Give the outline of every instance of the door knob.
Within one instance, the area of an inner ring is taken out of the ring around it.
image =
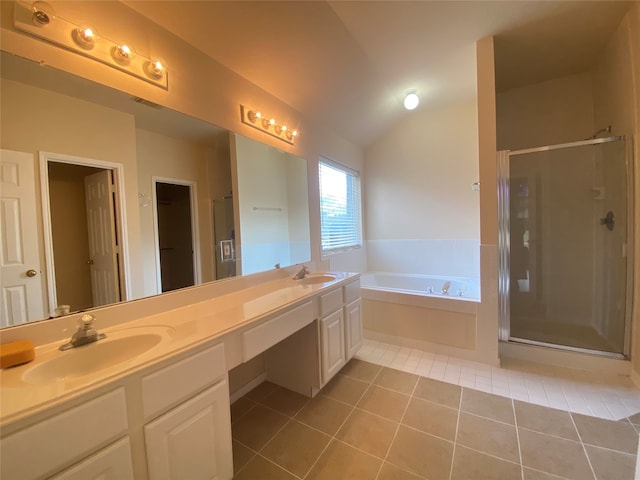
[[[94,264],[94,260],[92,259],[90,259],[86,261],[87,265],[92,265]]]
[[[29,269],[28,271],[27,269],[26,275],[29,277],[33,277],[37,275],[37,271],[34,269]]]

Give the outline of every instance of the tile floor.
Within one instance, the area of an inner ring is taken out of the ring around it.
[[[544,365],[511,359],[503,359],[503,367],[492,367],[488,365],[447,356],[365,340],[356,357],[362,360],[430,378],[530,403],[613,420],[619,420],[640,413],[640,391],[627,376],[609,375],[581,370]]]
[[[234,403],[231,408],[235,475],[236,480],[264,480],[323,479],[340,480],[463,479],[467,480],[500,479],[544,480],[559,479],[634,479],[640,415],[616,421],[550,408],[407,372],[353,358],[315,398],[311,399],[272,384],[265,382]],[[443,375],[447,375],[450,359],[445,365]]]

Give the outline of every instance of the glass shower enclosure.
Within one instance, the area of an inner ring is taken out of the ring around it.
[[[509,341],[624,357],[629,355],[632,273],[632,169],[630,141],[622,137],[610,137],[516,151],[503,151],[498,154],[500,340]]]

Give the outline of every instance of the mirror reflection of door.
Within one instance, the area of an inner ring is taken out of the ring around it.
[[[112,170],[50,161],[48,167],[49,202],[51,219],[51,231],[55,277],[56,306],[68,305],[71,312],[119,302],[122,298],[121,293],[122,288],[120,274],[117,218],[116,211],[116,192]]]
[[[194,252],[195,252],[194,237],[192,227],[193,220],[191,204],[191,186],[155,181],[158,246],[160,270],[161,293],[189,286],[195,285]]]
[[[0,327],[11,326],[42,318],[44,314],[44,303],[41,273],[43,269],[41,265],[37,234],[36,192],[34,176],[33,154],[2,149],[0,156],[0,223],[2,227],[0,231],[0,287]]]
[[[214,240],[216,252],[215,259],[216,275],[216,279],[221,279],[231,277],[236,275],[236,264],[234,256],[225,256],[221,250],[222,241],[235,241],[235,233],[233,207],[233,199],[230,194],[221,199],[213,200],[214,226]]]

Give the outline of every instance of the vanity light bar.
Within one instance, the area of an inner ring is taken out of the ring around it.
[[[39,1],[31,3],[17,1],[15,5],[14,14],[14,25],[17,29],[93,59],[162,88],[168,91],[168,73],[166,64],[161,58],[150,58],[136,53],[132,47],[123,43],[119,43],[98,34],[92,26],[77,24],[55,14],[52,6],[45,2]]]
[[[276,123],[275,119],[261,112],[249,108],[241,105],[241,121],[245,124],[278,138],[283,141],[292,145],[294,144],[295,140],[299,135],[298,131],[294,129],[290,129],[285,125]]]

